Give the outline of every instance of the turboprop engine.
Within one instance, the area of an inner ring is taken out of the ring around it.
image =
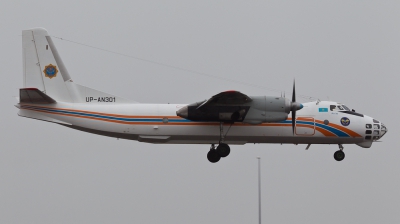
[[[294,102],[282,97],[262,96],[254,96],[250,97],[237,91],[227,91],[218,94],[207,100],[187,105],[176,112],[178,116],[194,121],[225,122],[242,122],[252,124],[258,124],[266,122],[274,122],[283,121],[287,119],[289,113],[295,111],[299,110],[303,107],[300,103]]]

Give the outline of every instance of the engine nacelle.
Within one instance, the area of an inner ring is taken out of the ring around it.
[[[282,121],[286,120],[290,111],[291,105],[287,99],[280,97],[258,96],[252,97],[251,106],[243,122],[251,124],[258,124],[268,122],[275,122]]]
[[[203,107],[200,106],[206,101],[194,103],[186,106],[177,111],[177,115],[184,118],[195,121],[231,122],[242,122],[252,124],[258,124],[268,122],[277,122],[286,120],[293,105],[289,100],[282,97],[256,96],[251,96],[251,102],[247,102],[239,105],[215,104]]]

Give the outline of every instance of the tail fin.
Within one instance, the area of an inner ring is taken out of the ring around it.
[[[94,103],[109,102],[122,103],[127,103],[131,101],[102,92],[73,83],[73,82],[51,38],[46,30],[42,28],[35,28],[22,31],[22,37],[24,77],[24,88],[36,88],[52,98],[58,102],[64,102],[83,103],[87,102]],[[98,102],[92,99],[106,99],[108,100]]]

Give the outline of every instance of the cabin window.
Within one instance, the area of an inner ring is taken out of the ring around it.
[[[379,135],[379,131],[378,130],[374,130],[374,135]]]
[[[165,123],[165,124],[169,122],[167,121],[169,121],[167,117],[164,117],[163,119],[163,123]]]
[[[336,109],[336,105],[330,105],[330,110],[332,111]]]
[[[366,128],[369,129],[373,128],[372,127],[372,124],[366,124]]]
[[[373,118],[373,122],[376,123],[380,123],[378,120],[374,119]]]
[[[372,130],[366,130],[366,132],[364,133],[368,134],[372,134]]]
[[[340,105],[336,106],[340,109],[338,110],[344,110],[344,108]]]
[[[374,124],[374,129],[380,129],[380,125],[378,124]]]
[[[365,139],[370,140],[371,138],[371,136],[365,136]]]

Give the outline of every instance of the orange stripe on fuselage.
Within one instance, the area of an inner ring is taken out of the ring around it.
[[[113,114],[96,112],[81,110],[68,109],[64,108],[50,107],[40,106],[40,107],[33,105],[32,105],[25,104],[21,106],[28,106],[41,108],[59,110],[63,110],[73,112],[77,112],[88,113],[98,115],[111,116],[123,118],[166,118],[164,117],[171,118],[182,118],[178,116],[154,116],[150,115],[142,116],[122,115],[118,114]],[[24,109],[26,108],[21,108]]]
[[[355,132],[347,128],[340,126],[336,124],[329,123],[328,126],[335,128],[342,131],[346,133],[352,137],[362,137],[362,136]],[[315,121],[320,124],[324,124],[323,121],[317,120]]]
[[[195,122],[185,123],[175,122],[163,123],[162,121],[158,122],[141,122],[133,121],[135,122],[125,121],[119,121],[110,119],[90,117],[91,116],[79,115],[66,114],[59,112],[53,112],[30,108],[21,108],[23,109],[46,113],[59,115],[80,118],[104,121],[123,124],[130,124],[153,125],[155,124],[160,125],[193,125],[210,126],[219,125],[219,122]],[[22,105],[27,106],[41,108],[67,111],[74,112],[79,112],[97,115],[109,116],[113,116],[117,118],[170,118],[174,118],[183,119],[178,116],[142,116],[122,115],[116,114],[102,113],[82,110],[66,109],[64,108],[46,107],[43,106],[39,107],[32,105]],[[233,126],[260,126],[283,127],[290,127],[292,124],[274,123],[264,123],[256,125],[249,124],[243,123],[237,123]],[[352,137],[363,137],[357,133],[353,131],[335,124],[329,124],[328,126],[338,129],[348,134]],[[329,131],[319,127],[315,126],[316,130],[326,136],[335,137],[336,135]],[[315,128],[311,125],[297,124],[297,126],[311,128]],[[296,120],[306,121],[310,121],[310,118],[299,118]],[[321,124],[325,124],[319,120],[315,120],[315,122]],[[291,121],[291,117],[286,120]]]

